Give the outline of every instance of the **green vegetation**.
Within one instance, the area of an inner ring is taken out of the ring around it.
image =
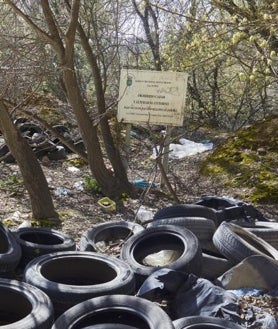
[[[69,162],[69,164],[78,168],[79,168],[83,167],[87,165],[87,162],[81,158],[80,157],[76,157],[74,158],[73,158],[67,161],[68,164]]]
[[[231,137],[226,140],[226,142],[219,146],[204,162],[201,171],[203,175],[221,176],[226,184],[232,187],[245,186],[249,192],[245,197],[251,201],[264,203],[273,202],[278,202],[278,174],[277,170],[278,166],[278,117],[273,117],[269,119],[239,131]]]
[[[83,175],[84,183],[84,187],[85,191],[89,193],[96,194],[101,192],[101,189],[99,185],[95,179],[86,174],[87,175]]]
[[[24,187],[24,186],[22,177],[16,175],[12,175],[5,180],[0,180],[0,189],[9,193],[18,193],[25,188]]]

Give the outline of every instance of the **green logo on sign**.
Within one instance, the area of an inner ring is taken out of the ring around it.
[[[132,84],[132,76],[128,76],[127,79],[127,86],[131,86]]]

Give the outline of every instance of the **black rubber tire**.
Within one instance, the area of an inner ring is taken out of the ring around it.
[[[179,205],[174,205],[166,207],[163,208],[157,211],[154,215],[153,220],[168,218],[179,217],[201,217],[213,220],[216,224],[218,220],[216,212],[215,210],[201,205],[187,204],[177,204]]]
[[[134,235],[126,241],[122,248],[120,257],[127,263],[128,263],[134,272],[136,277],[137,286],[141,284],[147,277],[159,268],[164,267],[185,272],[192,273],[199,275],[202,270],[202,257],[201,250],[198,238],[190,231],[184,227],[171,225],[160,225],[162,226],[146,228],[145,230]],[[162,251],[163,250],[173,250],[179,252],[179,257],[166,266],[147,266],[143,264],[143,261],[146,256]]]
[[[100,324],[89,326],[83,327],[80,329],[138,329],[138,328],[131,326],[122,324],[112,323],[106,323],[102,324]]]
[[[55,322],[52,329],[59,329],[63,328],[72,329],[78,329],[95,324],[104,324],[109,318],[109,322],[135,326],[135,328],[162,329],[174,329],[173,323],[169,317],[159,306],[152,302],[142,298],[133,296],[117,295],[113,295],[109,296],[103,296],[90,299],[73,307],[61,315]]]
[[[21,123],[18,124],[18,128],[20,132],[20,133],[24,135],[24,137],[32,137],[32,135],[36,133],[39,134],[43,134],[43,131],[40,126],[32,122],[28,121]]]
[[[236,224],[246,229],[250,232],[261,238],[271,245],[275,248],[278,249],[278,222],[255,221],[251,223],[241,222],[234,222],[234,224]]]
[[[16,161],[12,154],[7,155],[10,151],[8,146],[5,144],[4,144],[0,146],[0,158],[5,157],[3,156],[7,156],[3,159],[4,162],[9,163],[15,163]]]
[[[173,225],[182,226],[193,232],[197,237],[200,240],[212,240],[213,234],[214,234],[216,230],[216,226],[213,220],[201,217],[173,217],[175,218],[170,218],[158,219],[148,224],[147,227],[155,227],[161,225]]]
[[[247,222],[250,218],[263,221],[268,221],[268,219],[264,217],[262,213],[253,206],[242,201],[227,197],[211,196],[203,196],[202,199],[195,203],[196,204],[205,206],[216,210],[216,212],[218,219],[218,226],[221,222],[225,221],[230,222],[228,221],[239,219],[245,219]]]
[[[135,294],[135,278],[133,273],[128,265],[115,257],[92,252],[70,251],[51,253],[36,258],[32,261],[28,263],[24,273],[24,281],[36,286],[47,294],[53,302],[55,314],[57,316],[74,305],[87,299],[103,295],[116,294]]]
[[[0,276],[3,277],[9,277],[13,275],[13,272],[19,263],[22,255],[21,248],[12,232],[4,225],[0,222]]]
[[[81,237],[79,247],[80,251],[90,251],[101,252],[97,245],[98,242],[103,241],[107,242],[110,241],[114,241],[117,239],[125,240],[131,236],[145,229],[139,224],[127,221],[112,221],[110,222],[98,224],[93,226],[84,233]]]
[[[268,256],[277,260],[278,260],[278,250],[273,247],[262,239],[258,237],[254,234],[243,228],[237,225],[231,223],[223,222],[217,229],[213,237],[213,242],[216,247],[219,251],[224,256],[235,264],[240,262],[247,257],[253,255],[261,255]]]
[[[48,296],[40,290],[33,286],[26,283],[15,280],[0,279],[0,293],[1,297],[0,302],[0,328],[7,329],[50,329],[54,321],[53,306]]]
[[[71,251],[76,250],[76,244],[73,238],[66,234],[57,230],[52,229],[48,228],[42,228],[26,227],[14,231],[15,236],[22,249],[22,257],[20,263],[20,267],[24,268],[28,262],[37,257],[41,255],[47,254],[53,252],[67,251]]]
[[[204,196],[198,201],[194,203],[200,205],[215,209],[216,210],[220,210],[225,208],[234,206],[238,205],[240,201],[239,200],[231,199],[233,198],[214,196]]]
[[[201,277],[212,281],[216,279],[231,268],[232,266],[233,268],[233,263],[223,256],[218,253],[213,253],[213,252],[202,249],[202,264],[203,264],[202,268],[203,268],[202,272]]]
[[[223,319],[205,316],[189,316],[191,317],[186,317],[173,321],[173,322],[175,329],[242,329],[242,326],[239,325],[230,321]]]

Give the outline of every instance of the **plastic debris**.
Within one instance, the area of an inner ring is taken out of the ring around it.
[[[107,197],[103,197],[105,198],[101,198],[98,202],[98,203],[105,212],[112,212],[116,210],[116,205],[115,201],[114,201]]]
[[[158,185],[157,183],[149,182],[145,180],[141,179],[137,179],[139,180],[134,180],[133,183],[136,187],[142,187],[140,188],[149,187],[157,187]]]
[[[32,224],[30,220],[24,220],[17,228],[17,229],[29,227],[32,227]]]
[[[54,192],[55,195],[58,196],[65,196],[70,195],[72,194],[69,189],[60,187],[58,187]]]
[[[147,255],[142,261],[142,262],[145,266],[149,266],[153,267],[156,266],[163,267],[161,266],[166,266],[177,260],[181,255],[181,253],[176,250],[161,250],[159,252]]]
[[[247,287],[249,288],[244,288],[231,290],[227,290],[239,297],[242,296],[259,296],[264,294],[264,291],[260,289],[252,288],[251,288]]]
[[[15,211],[12,216],[11,218],[14,220],[19,220],[20,219],[22,214],[21,213],[20,211]]]
[[[154,213],[152,210],[148,209],[145,207],[141,206],[137,212],[136,215],[136,219],[140,221],[142,223],[146,222],[152,219],[153,219]]]
[[[82,181],[78,181],[74,183],[73,186],[75,188],[80,191],[83,191],[84,189],[84,182]]]
[[[67,168],[68,171],[73,172],[79,172],[80,170],[80,169],[74,166],[71,166]]]
[[[179,141],[180,144],[176,144],[172,143],[169,146],[169,159],[179,159],[183,158],[187,156],[190,156],[207,151],[213,149],[213,143],[209,142],[205,143],[198,143],[182,138]],[[153,153],[151,157],[152,159],[156,159],[156,148],[153,148]]]

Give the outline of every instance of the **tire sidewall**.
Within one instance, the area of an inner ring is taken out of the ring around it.
[[[185,271],[189,271],[195,274],[200,275],[202,268],[202,264],[201,260],[202,258],[200,245],[196,236],[186,228],[172,225],[163,225],[156,227],[150,227],[128,239],[122,248],[120,257],[129,264],[137,277],[139,284],[151,274],[161,267],[152,267],[139,263],[137,259],[135,259],[134,252],[136,248],[144,248],[144,241],[159,237],[167,236],[167,234],[174,236],[177,240],[183,244],[183,251],[179,258],[166,266],[161,266],[174,270]],[[150,249],[146,250],[146,255],[152,253]],[[154,243],[153,248],[153,252],[157,251]],[[163,241],[160,247],[158,245],[158,249],[163,246]]]

